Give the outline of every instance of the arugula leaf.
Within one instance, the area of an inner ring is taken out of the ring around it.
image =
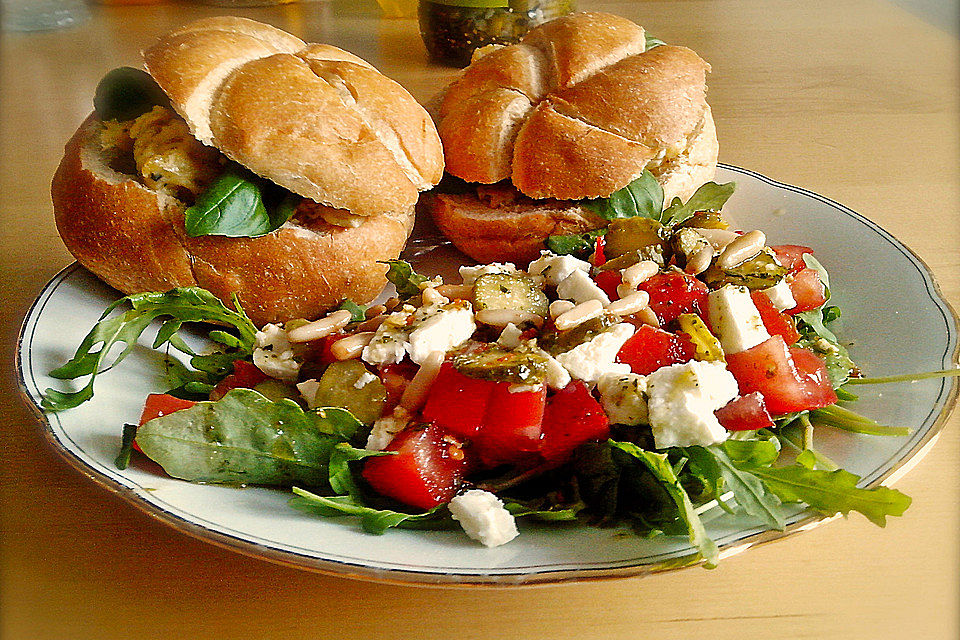
[[[230,391],[220,400],[201,402],[191,407],[150,420],[138,429],[135,441],[144,454],[162,466],[169,476],[193,482],[251,484],[288,486],[296,484],[311,486],[328,486],[328,462],[335,445],[348,437],[351,426],[349,413],[336,408],[309,413],[289,398],[274,403],[254,390],[238,388]]]
[[[528,517],[537,520],[551,522],[576,521],[580,512],[587,506],[581,502],[570,505],[551,505],[543,507],[534,506],[514,499],[504,499],[504,508],[515,517]]]
[[[830,426],[850,432],[871,435],[894,436],[905,436],[910,434],[911,430],[906,427],[897,427],[881,425],[875,421],[843,407],[832,405],[811,412],[811,418],[819,424]]]
[[[322,496],[295,486],[291,489],[296,496],[289,501],[291,507],[328,517],[345,516],[360,516],[361,525],[365,532],[380,535],[392,527],[425,529],[448,528],[453,524],[445,505],[441,505],[423,513],[413,514],[383,509],[376,509],[359,504],[349,496]]]
[[[680,518],[686,527],[690,542],[699,552],[704,559],[706,568],[715,568],[719,557],[719,551],[715,543],[708,535],[689,497],[682,487],[669,462],[666,455],[644,450],[630,442],[609,441],[611,446],[616,448],[639,460],[660,482],[677,506]]]
[[[363,322],[366,318],[365,313],[368,307],[369,306],[360,305],[349,299],[345,299],[338,308],[337,310],[347,310],[351,313],[350,322]]]
[[[573,255],[577,257],[581,257],[587,255],[593,251],[595,247],[596,238],[605,234],[607,230],[604,228],[589,231],[581,234],[553,235],[546,239],[545,244],[550,251],[558,255]]]
[[[426,281],[427,277],[417,273],[413,269],[412,265],[406,261],[397,259],[398,260],[380,261],[380,262],[389,266],[386,276],[387,280],[395,286],[398,296],[402,299],[407,299],[420,294],[419,284]]]
[[[620,218],[638,217],[659,218],[663,207],[663,189],[656,179],[646,168],[640,176],[625,187],[614,192],[609,197],[585,200],[581,203],[603,219],[610,221]]]
[[[82,341],[72,359],[49,373],[53,378],[72,379],[90,375],[87,385],[75,392],[64,392],[50,388],[45,391],[41,406],[48,411],[59,411],[78,406],[92,397],[95,378],[100,373],[119,364],[136,346],[142,333],[156,320],[167,317],[179,321],[173,324],[165,323],[165,327],[176,327],[176,332],[184,322],[213,322],[232,326],[237,332],[236,340],[237,350],[231,354],[222,354],[219,360],[212,356],[193,356],[191,363],[194,367],[207,366],[217,359],[217,372],[222,371],[220,360],[233,360],[251,356],[254,346],[257,329],[234,298],[235,310],[227,307],[211,293],[202,288],[176,288],[166,293],[152,292],[126,296],[108,306],[97,323]],[[166,343],[189,355],[192,353],[178,335],[168,329],[164,334]],[[109,353],[118,342],[125,345],[121,352],[108,364]],[[117,316],[108,317],[124,303],[129,303],[132,308]],[[164,343],[154,340],[154,348],[159,348]],[[214,382],[209,376],[202,376],[207,383]]]
[[[734,465],[740,468],[747,468],[761,466],[771,466],[780,456],[779,441],[775,438],[761,440],[735,440],[729,439],[721,445],[724,453]]]
[[[742,470],[727,453],[723,447],[714,445],[706,449],[714,456],[721,469],[725,484],[733,493],[738,506],[747,514],[761,520],[768,526],[778,530],[783,530],[787,524],[780,506],[781,502],[776,495],[767,491],[762,482],[754,475]]]
[[[347,443],[339,443],[334,447],[329,459],[329,485],[338,494],[351,496],[355,500],[359,500],[362,492],[356,482],[349,464],[351,462],[371,457],[390,455],[396,455],[395,452],[378,451],[356,448]]]
[[[667,44],[658,38],[647,33],[645,33],[645,51],[648,51],[653,48],[659,46]]]
[[[750,469],[750,473],[759,477],[770,491],[774,493],[784,502],[803,502],[815,509],[829,515],[840,513],[846,515],[851,511],[858,511],[876,525],[885,527],[887,515],[900,516],[910,506],[911,498],[896,490],[881,486],[871,489],[857,488],[858,476],[842,469],[832,471],[809,469],[801,465],[773,468],[761,467]]]
[[[278,229],[293,215],[300,198],[285,197],[277,206],[267,207],[263,201],[261,182],[251,173],[238,167],[231,167],[210,185],[185,212],[184,222],[187,234],[192,237],[215,235],[231,237],[260,237]]]
[[[734,192],[737,185],[733,182],[719,184],[712,182],[707,182],[699,187],[693,195],[684,203],[676,196],[672,202],[662,213],[659,217],[659,221],[668,226],[678,224],[693,216],[696,212],[705,211],[718,212]]]
[[[132,452],[134,439],[138,428],[138,424],[124,424],[122,433],[120,450],[115,460],[116,469],[123,470],[128,467]]]

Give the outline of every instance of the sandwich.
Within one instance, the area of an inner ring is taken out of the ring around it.
[[[454,183],[425,198],[440,230],[462,251],[479,262],[501,261],[526,262],[537,257],[547,236],[588,232],[608,224],[593,205],[649,175],[662,187],[664,207],[678,198],[683,202],[715,175],[718,147],[715,126],[705,96],[709,65],[688,47],[667,45],[646,35],[643,28],[624,18],[604,13],[575,13],[543,24],[527,33],[517,45],[479,49],[470,65],[442,94],[435,114],[445,153],[446,170]]]
[[[96,91],[95,109],[68,143],[51,186],[57,229],[69,250],[80,263],[110,285],[127,294],[189,286],[204,287],[229,305],[235,297],[256,324],[315,317],[349,299],[360,304],[375,298],[386,284],[384,262],[398,257],[411,231],[419,193],[434,186],[444,173],[440,140],[430,117],[408,92],[357,56],[329,45],[309,44],[272,26],[237,17],[214,17],[192,23],[165,35],[143,53],[145,71],[123,68],[107,74]]]

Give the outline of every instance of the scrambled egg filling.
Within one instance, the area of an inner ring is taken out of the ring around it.
[[[131,121],[118,122],[114,120],[104,122],[101,137],[101,145],[104,151],[111,152],[118,161],[115,167],[123,172],[134,172],[147,187],[171,196],[192,201],[218,176],[222,169],[221,156],[216,149],[203,145],[191,135],[185,122],[170,109],[156,105],[152,110]],[[129,160],[132,156],[134,167],[129,167]]]

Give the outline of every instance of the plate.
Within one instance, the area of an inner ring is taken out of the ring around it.
[[[156,465],[142,459],[121,472],[114,465],[122,424],[137,421],[145,395],[162,389],[157,356],[144,343],[115,371],[99,376],[94,400],[62,413],[44,413],[39,407],[42,389],[64,385],[46,374],[69,358],[104,308],[119,295],[76,264],[59,273],[41,292],[24,321],[19,342],[18,369],[22,391],[41,418],[47,439],[58,452],[88,477],[178,530],[241,552],[290,565],[357,578],[424,584],[523,584],[646,574],[687,565],[692,550],[684,538],[641,539],[622,529],[520,522],[521,535],[509,544],[489,550],[458,532],[390,530],[381,537],[363,533],[355,520],[316,518],[287,506],[290,494],[280,490],[197,485],[165,477]],[[736,180],[739,188],[724,209],[739,228],[764,230],[771,244],[807,244],[830,272],[834,303],[843,309],[839,334],[866,375],[919,372],[953,367],[958,353],[957,318],[921,260],[883,229],[850,209],[808,191],[779,183],[744,169],[722,165],[716,181]],[[910,436],[874,437],[837,432],[818,434],[818,448],[843,467],[862,477],[861,487],[890,484],[914,465],[933,444],[959,392],[956,378],[858,388],[858,411],[885,424],[910,426]],[[790,514],[786,531],[769,531],[752,519],[720,513],[705,514],[708,531],[718,544],[724,557],[819,524],[827,518],[798,508]],[[459,255],[447,246],[429,247],[429,238],[420,238],[413,260],[422,273],[452,272]]]

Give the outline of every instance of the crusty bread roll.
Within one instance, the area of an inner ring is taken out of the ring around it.
[[[254,239],[216,236],[188,237],[184,227],[184,212],[191,198],[152,187],[111,156],[103,141],[105,126],[93,113],[66,145],[65,154],[51,185],[57,227],[66,245],[78,261],[116,289],[130,293],[199,285],[229,303],[234,293],[256,324],[317,316],[348,298],[362,304],[376,297],[386,283],[384,260],[397,258],[411,232],[418,192],[433,187],[443,174],[442,148],[430,115],[403,89],[357,56],[327,45],[309,45],[278,29],[246,19],[221,17],[200,20],[165,36],[144,54],[148,71],[171,99],[171,104],[196,138],[264,177],[308,199],[293,218],[276,231]],[[346,219],[347,227],[327,223]]]
[[[541,234],[543,214],[572,208],[555,202],[608,196],[649,170],[664,187],[666,205],[676,196],[684,200],[715,174],[718,144],[711,112],[705,100],[707,63],[686,47],[663,45],[646,50],[645,30],[627,19],[603,13],[576,13],[547,23],[530,31],[518,44],[482,53],[443,94],[436,115],[448,172],[471,183],[489,184],[508,181],[521,193],[535,200],[548,200],[542,213],[534,205],[492,218],[483,203],[462,197],[430,197],[439,225],[460,248],[477,260],[479,255],[498,257],[515,251],[517,229],[529,229],[531,237]],[[486,226],[481,250],[473,227],[478,217],[502,221],[503,246],[498,249],[496,235]],[[592,228],[585,220],[576,231]]]

